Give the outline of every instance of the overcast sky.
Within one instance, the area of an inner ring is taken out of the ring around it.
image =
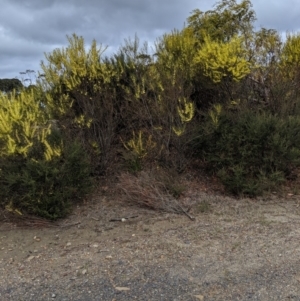
[[[216,1],[208,0],[0,0],[0,78],[12,78],[17,77],[21,79],[19,72],[29,69],[37,71],[40,69],[40,63],[44,58],[44,53],[50,52],[54,49],[67,46],[66,36],[75,33],[84,37],[87,45],[94,39],[100,44],[110,46],[105,54],[115,53],[126,38],[133,38],[136,33],[142,42],[147,41],[152,44],[157,37],[174,29],[181,29],[192,10],[197,8],[203,11],[212,9]],[[258,19],[256,25],[260,27],[273,28],[282,32],[288,31],[293,32],[300,30],[300,0],[251,0]]]

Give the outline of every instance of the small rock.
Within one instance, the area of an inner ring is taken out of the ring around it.
[[[71,246],[71,242],[68,242],[66,245],[67,247],[70,246]]]
[[[19,271],[22,270],[24,270],[25,266],[23,264],[19,264],[18,267]]]
[[[52,298],[56,298],[56,294],[52,294],[51,297]]]
[[[109,255],[104,258],[108,259],[112,259],[112,257],[113,256]]]
[[[97,248],[98,248],[99,245],[97,244],[93,244],[92,247]]]
[[[31,261],[31,260],[35,258],[36,257],[32,255],[30,256],[24,261],[29,262]]]
[[[85,269],[82,270],[82,275],[85,275],[87,272],[87,270]]]
[[[121,291],[128,291],[131,289],[127,287],[115,287],[116,290]]]

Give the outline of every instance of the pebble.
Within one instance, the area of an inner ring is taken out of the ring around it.
[[[34,258],[35,258],[35,256],[31,256],[33,255],[30,256],[24,261],[29,262]]]

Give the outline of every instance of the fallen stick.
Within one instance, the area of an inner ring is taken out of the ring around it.
[[[195,221],[195,218],[190,215],[176,200],[177,207],[178,206],[180,209],[190,220]],[[190,209],[189,207],[188,211]]]

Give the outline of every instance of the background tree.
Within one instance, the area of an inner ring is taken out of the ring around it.
[[[256,20],[255,12],[252,8],[252,4],[250,0],[243,0],[239,4],[234,0],[223,0],[215,4],[215,9],[204,12],[198,9],[193,10],[192,14],[187,18],[188,28],[192,29],[195,36],[200,44],[204,42],[205,37],[209,36],[213,41],[226,42],[230,41],[235,36],[243,36],[247,40],[252,34],[254,21]]]
[[[8,93],[8,92],[12,92],[13,90],[20,91],[23,87],[23,86],[22,82],[18,79],[17,78],[9,79],[5,78],[7,79],[0,79],[0,91]]]
[[[187,20],[187,29],[192,32],[195,40],[195,45],[196,53],[194,62],[199,67],[194,69],[193,83],[194,89],[192,97],[200,111],[206,110],[212,105],[218,103],[228,103],[236,98],[236,90],[239,85],[232,82],[233,78],[229,76],[228,69],[224,73],[224,64],[228,64],[227,68],[236,68],[241,63],[235,64],[234,59],[247,61],[244,66],[248,65],[247,68],[251,69],[249,57],[245,51],[252,45],[254,22],[256,20],[255,13],[249,0],[245,0],[238,4],[235,0],[224,0],[219,2],[214,6],[214,10],[204,12],[198,9],[194,10]],[[225,49],[231,49],[231,55],[232,63],[225,59],[226,63],[219,60],[214,61],[217,57],[221,58],[224,53]],[[216,76],[216,72],[222,72],[222,81],[215,81],[207,74],[213,72]],[[235,51],[233,49],[235,44]]]

